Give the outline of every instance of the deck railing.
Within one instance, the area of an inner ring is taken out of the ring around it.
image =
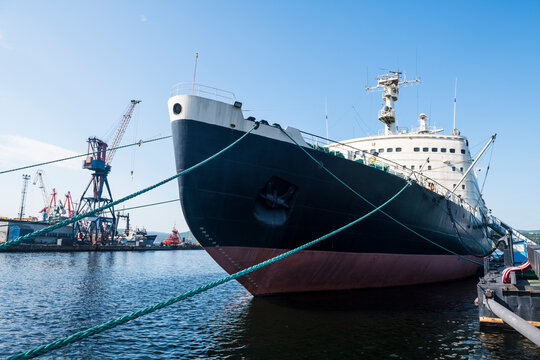
[[[170,92],[170,97],[178,95],[190,94],[227,102],[233,103],[236,101],[236,97],[234,93],[229,91],[216,88],[198,83],[188,82],[180,82],[173,86]]]
[[[340,145],[351,148],[351,150],[344,154],[333,147],[326,148],[326,139],[310,133],[301,132],[308,144],[312,144],[312,147],[317,150],[334,155],[339,152],[339,157],[342,157],[395,175],[407,180],[411,180],[435,193],[447,198],[453,202],[461,206],[474,215],[477,216],[478,207],[473,206],[468,203],[449,189],[435,180],[425,175],[421,172],[410,169],[403,165],[396,162],[368,152],[357,149],[349,145],[329,140],[331,144]]]

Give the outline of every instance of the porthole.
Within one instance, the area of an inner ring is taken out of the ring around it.
[[[173,107],[173,113],[176,115],[180,114],[182,110],[182,107],[179,103],[175,103]]]

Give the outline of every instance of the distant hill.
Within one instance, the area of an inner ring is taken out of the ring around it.
[[[519,232],[523,233],[527,233],[540,234],[540,230],[519,230]]]
[[[157,245],[162,243],[161,242],[167,239],[172,234],[171,232],[167,233],[162,232],[148,231],[149,236],[150,235],[157,235],[156,239],[153,243]],[[185,239],[186,242],[190,243],[194,243],[197,241],[196,240],[190,232],[179,232],[178,235],[180,239]]]
[[[148,234],[151,235],[157,235],[156,239],[153,243],[157,245],[162,243],[161,242],[167,239],[171,234],[172,233],[156,232],[152,231],[148,231]]]
[[[519,230],[520,234],[521,233],[528,238],[538,244],[540,244],[540,230]]]

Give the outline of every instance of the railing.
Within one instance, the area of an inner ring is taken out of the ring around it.
[[[351,151],[347,151],[347,155],[344,155],[336,149],[331,148],[324,152],[335,155],[339,152],[341,156],[352,161],[359,162],[363,164],[392,174],[400,177],[406,180],[411,180],[424,187],[444,197],[461,206],[474,215],[477,216],[478,207],[474,207],[468,203],[449,189],[435,180],[421,173],[396,162],[354,147],[347,144],[345,144],[316,135],[300,131],[308,144],[313,144],[316,150],[321,150],[328,140],[331,144],[351,148]]]
[[[205,85],[199,83],[187,82],[180,82],[172,87],[170,93],[170,97],[178,95],[190,94],[209,98],[213,98],[215,100],[225,100],[233,104],[236,100],[236,95],[232,92]]]

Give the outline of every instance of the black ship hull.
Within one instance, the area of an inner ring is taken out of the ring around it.
[[[251,133],[235,146],[214,160],[179,179],[179,191],[184,216],[191,230],[204,248],[230,274],[322,236],[360,217],[374,208],[334,179],[294,144]],[[384,208],[385,212],[440,246],[428,242],[380,212],[375,213],[358,224],[287,259],[239,279],[240,283],[254,295],[282,292],[324,290],[406,285],[449,280],[473,275],[478,266],[462,258],[479,259],[490,251],[491,246],[482,223],[462,207],[414,183]],[[172,129],[177,170],[181,171],[201,161],[222,149],[245,133],[234,129],[192,120],[172,121]],[[406,179],[387,172],[309,148],[310,154],[341,179],[378,207],[406,185]]]

